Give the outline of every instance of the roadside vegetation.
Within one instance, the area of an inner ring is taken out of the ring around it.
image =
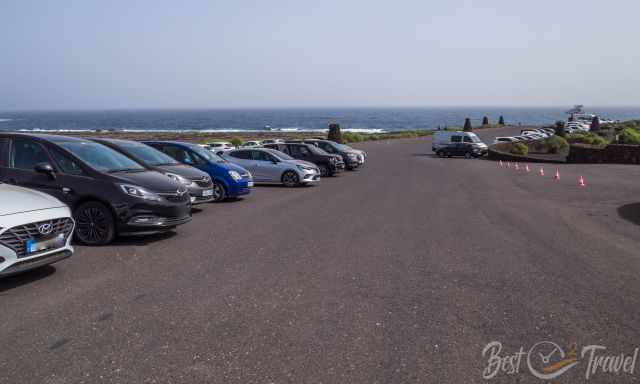
[[[600,135],[593,132],[588,132],[586,133],[573,133],[567,135],[566,140],[571,144],[578,143],[591,145],[598,146],[604,146],[609,144],[609,140]]]
[[[516,155],[525,156],[528,154],[529,150],[528,146],[524,143],[518,142],[513,145],[510,151],[510,153]]]

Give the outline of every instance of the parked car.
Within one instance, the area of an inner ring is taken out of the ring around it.
[[[256,183],[270,183],[283,184],[289,187],[301,185],[313,184],[320,181],[320,171],[315,164],[301,160],[297,160],[284,153],[272,149],[262,148],[251,148],[247,149],[240,149],[227,152],[222,157],[232,162],[250,170],[253,174]]]
[[[310,162],[316,165],[319,169],[322,177],[333,176],[345,168],[344,162],[341,156],[329,154],[320,148],[310,144],[300,143],[283,143],[281,144],[265,144],[264,147],[280,151],[296,159]]]
[[[464,148],[468,146],[458,146],[458,144],[469,144],[472,148],[471,153],[478,154],[481,156],[488,152],[488,146],[480,140],[480,139],[474,132],[452,131],[439,131],[434,132],[432,143],[432,149],[437,155],[438,150],[449,147]]]
[[[466,158],[474,158],[479,157],[483,155],[482,149],[476,146],[471,143],[463,143],[457,143],[444,146],[436,150],[436,155],[441,157],[463,156]]]
[[[262,144],[262,142],[257,140],[250,140],[252,141],[247,141],[243,143],[240,147],[245,148],[249,148],[260,147]]]
[[[333,154],[340,155],[343,159],[346,170],[353,170],[357,168],[361,165],[360,153],[345,145],[328,140],[310,139],[306,139],[304,140],[291,140],[286,142],[291,143],[298,143],[302,142],[315,145],[329,154]]]
[[[0,183],[0,277],[7,276],[55,263],[71,256],[74,250],[70,243],[75,224],[69,208],[59,200],[47,194],[33,190]]]
[[[66,136],[6,133],[0,135],[0,180],[13,184],[35,189],[52,195],[68,205],[71,209],[76,223],[75,236],[78,241],[90,245],[101,245],[109,243],[117,235],[149,234],[170,230],[191,220],[191,205],[187,189],[179,183],[158,172],[148,170],[130,158],[104,145],[89,140]]]
[[[519,142],[520,140],[513,137],[496,137],[494,140],[493,144],[504,143],[512,143]]]
[[[232,143],[228,142],[221,141],[219,142],[213,142],[207,143],[208,149],[213,152],[217,154],[235,149],[235,148]]]
[[[241,196],[250,194],[253,183],[252,175],[245,169],[237,165],[230,163],[218,155],[208,150],[203,149],[195,144],[171,141],[145,141],[144,143],[153,147],[163,152],[179,162],[185,164],[195,167],[205,172],[211,177],[213,184],[213,197],[215,202],[219,202],[229,198],[236,198]]]
[[[159,172],[180,183],[188,189],[192,205],[200,204],[213,201],[213,184],[211,179],[208,174],[193,167],[180,163],[164,153],[154,148],[140,142],[127,140],[111,139],[92,139],[121,153],[142,165],[147,169]]]

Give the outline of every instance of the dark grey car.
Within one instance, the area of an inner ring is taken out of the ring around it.
[[[92,139],[121,153],[139,163],[147,168],[164,174],[185,186],[188,190],[193,205],[209,202],[213,201],[213,184],[211,179],[208,174],[191,166],[180,163],[174,159],[160,151],[145,144],[135,141],[115,139]]]

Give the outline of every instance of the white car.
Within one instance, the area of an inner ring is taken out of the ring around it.
[[[33,190],[6,184],[0,184],[0,276],[6,276],[15,274],[54,263],[71,256],[74,251],[70,243],[75,224],[69,208],[59,200],[47,194]]]
[[[263,144],[262,143],[261,141],[253,140],[251,141],[247,141],[243,143],[240,147],[245,148],[254,148],[259,147]]]
[[[513,137],[496,137],[494,140],[493,144],[504,143],[513,143],[521,141]]]
[[[207,143],[207,146],[209,150],[217,154],[218,154],[229,151],[235,149],[235,148],[232,143],[228,142],[221,141],[217,142],[213,142]]]
[[[261,142],[262,145],[269,144],[281,144],[285,143],[285,140],[281,139],[266,139]]]

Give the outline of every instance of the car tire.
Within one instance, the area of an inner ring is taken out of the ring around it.
[[[227,197],[226,189],[223,184],[219,182],[214,180],[213,183],[213,198],[212,202],[219,202],[224,201]]]
[[[323,164],[322,164],[318,166],[318,167],[320,171],[320,176],[322,177],[326,177],[331,176],[331,172],[327,166]]]
[[[300,184],[300,179],[298,175],[295,171],[287,171],[285,172],[284,172],[281,179],[283,184],[288,187],[292,187],[297,186]]]
[[[89,201],[78,206],[74,211],[74,218],[76,222],[76,226],[74,234],[77,241],[86,245],[105,245],[111,242],[114,238],[116,233],[115,224],[115,219],[110,209],[102,203],[95,201]]]

